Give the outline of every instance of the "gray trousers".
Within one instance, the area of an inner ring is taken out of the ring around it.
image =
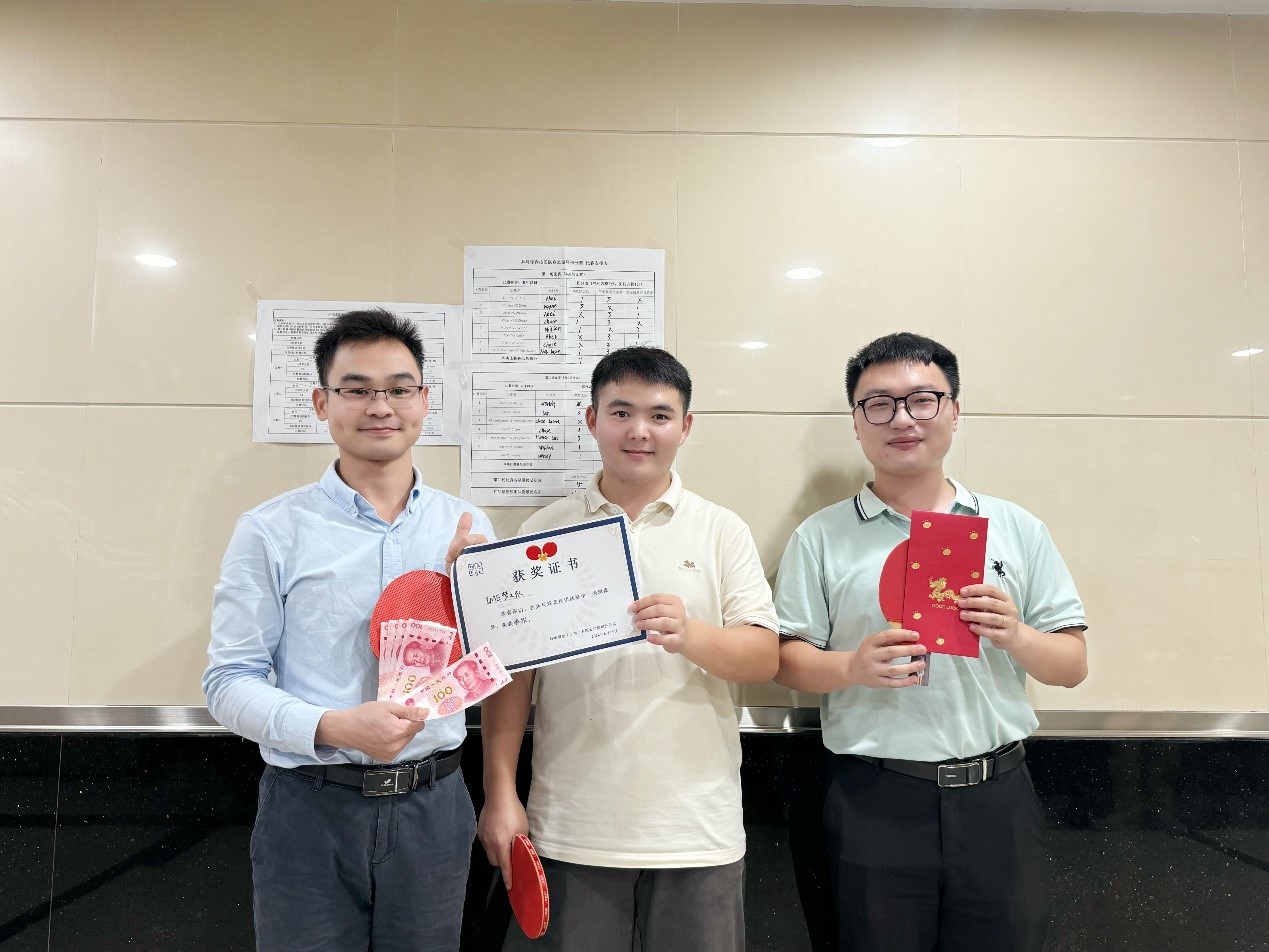
[[[664,869],[631,869],[585,866],[541,858],[548,882],[550,911],[547,933],[537,941],[528,940],[513,919],[502,952],[745,952],[744,897],[744,860],[723,866]]]
[[[359,791],[268,767],[261,778],[258,813],[251,841],[257,947],[260,952],[457,952],[475,823],[473,808],[460,771],[414,791],[396,796],[366,797]]]

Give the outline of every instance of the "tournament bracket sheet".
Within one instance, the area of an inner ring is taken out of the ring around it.
[[[257,309],[256,350],[253,403],[253,442],[298,443],[331,443],[327,425],[316,417],[310,396],[318,383],[312,352],[317,339],[341,312],[381,307],[416,324],[424,346],[423,383],[429,387],[430,409],[417,444],[455,444],[459,442],[459,395],[461,387],[462,307],[443,305],[333,301],[258,301]]]
[[[463,407],[462,495],[478,506],[538,505],[584,486],[599,463],[598,451],[584,424],[584,411],[589,402],[589,378],[596,361],[614,350],[633,345],[662,346],[664,335],[664,250],[657,249],[551,248],[473,246],[465,250],[465,325],[467,403]]]
[[[507,671],[528,669],[642,640],[647,636],[635,627],[629,604],[639,598],[626,521],[618,516],[466,548],[456,560],[452,574],[456,609],[464,648],[487,641]]]

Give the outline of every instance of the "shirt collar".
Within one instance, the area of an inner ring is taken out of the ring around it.
[[[363,497],[342,480],[337,470],[337,461],[332,461],[323,474],[319,482],[322,489],[340,509],[353,516],[375,514],[374,507]],[[407,511],[413,513],[417,505],[421,492],[422,482],[421,473],[417,467],[412,467],[413,483],[406,506]]]
[[[861,522],[870,520],[886,511],[899,515],[876,495],[869,481],[853,499],[854,509]],[[956,492],[952,506],[953,513],[959,510],[976,515],[981,511],[978,496],[953,479],[948,478],[948,482],[953,486]]]
[[[584,492],[585,503],[589,513],[593,514],[598,512],[615,510],[621,512],[621,507],[607,499],[599,489],[601,471],[597,471],[592,476]],[[684,492],[681,480],[677,472],[671,469],[671,484],[659,498],[648,505],[645,509],[668,508],[672,514],[680,505]]]

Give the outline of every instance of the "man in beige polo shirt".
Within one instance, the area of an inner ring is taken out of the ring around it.
[[[523,534],[625,513],[643,596],[630,607],[648,640],[517,675],[512,685],[486,700],[482,710],[485,800],[478,831],[490,860],[510,881],[509,846],[516,833],[528,832],[543,859],[550,890],[550,929],[531,948],[575,952],[745,952],[743,901],[745,835],[742,822],[738,728],[729,683],[769,682],[778,668],[778,626],[768,585],[749,529],[736,515],[684,489],[671,465],[692,427],[690,377],[680,362],[663,350],[639,347],[615,351],[596,364],[586,421],[600,449],[602,467],[589,486],[537,512],[520,529]],[[537,674],[532,783],[526,816],[515,787],[516,767]],[[506,948],[530,947],[513,925]]]

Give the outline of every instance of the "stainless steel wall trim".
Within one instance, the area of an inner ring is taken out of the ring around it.
[[[1094,738],[1269,739],[1269,712],[1143,712],[1121,711],[1040,711],[1038,737],[1065,738]],[[0,705],[0,733],[96,733],[224,734],[228,731],[213,721],[205,708],[196,706],[34,706]],[[742,733],[771,734],[819,731],[819,712],[817,708],[745,706],[736,708]],[[468,711],[468,729],[478,729],[479,720],[476,708]]]
[[[226,729],[214,721],[204,706],[145,706],[123,705],[91,706],[5,706],[0,706],[0,732],[15,733],[181,733],[206,734],[229,733]]]
[[[1206,712],[1190,711],[1168,712],[1104,711],[1098,712],[1075,711],[1038,711],[1040,725],[1035,737],[1098,738],[1119,738],[1260,739],[1269,738],[1269,712]]]

